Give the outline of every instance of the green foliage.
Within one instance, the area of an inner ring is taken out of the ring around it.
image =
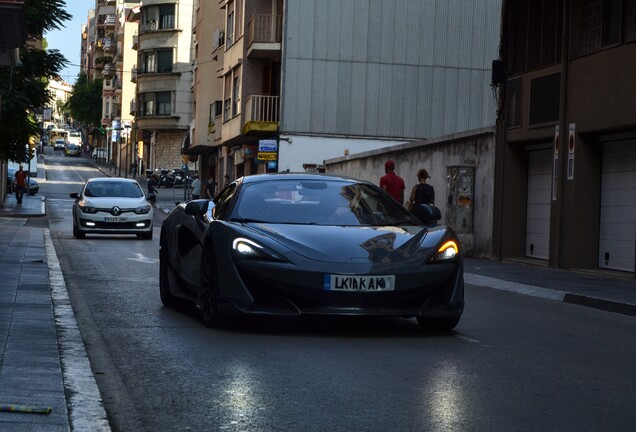
[[[50,78],[60,79],[59,74],[67,62],[63,55],[57,50],[44,51],[31,47],[25,46],[20,49],[20,57],[21,65],[14,67],[0,67],[0,93],[2,97],[2,104],[0,108],[0,127],[3,132],[3,138],[0,142],[0,159],[23,160],[27,157],[26,145],[32,135],[38,135],[40,131],[33,115],[34,111],[49,104],[51,96],[47,90],[47,85]],[[27,34],[31,37],[41,37],[46,31],[63,27],[62,23],[72,17],[63,9],[66,5],[63,0],[30,0],[25,3],[25,21]]]
[[[79,123],[88,126],[97,127],[101,124],[102,92],[102,86],[103,80],[99,79],[89,81],[85,73],[81,72],[73,87],[72,93],[65,105],[72,117]]]

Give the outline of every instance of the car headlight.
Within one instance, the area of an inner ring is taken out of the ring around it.
[[[79,205],[79,207],[83,213],[86,213],[93,214],[97,213],[97,208],[90,206],[83,205]]]
[[[232,246],[235,256],[242,258],[253,259],[268,260],[285,261],[284,257],[276,252],[252,240],[245,238],[237,238],[232,241]]]
[[[436,253],[431,260],[436,262],[448,260],[455,258],[458,254],[459,250],[458,246],[456,242],[452,240],[446,242],[438,249]]]
[[[152,208],[150,205],[144,205],[146,206],[137,207],[134,211],[135,214],[148,214]]]

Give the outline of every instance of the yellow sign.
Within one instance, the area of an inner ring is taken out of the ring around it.
[[[275,152],[258,152],[257,157],[258,160],[265,161],[273,161],[277,160],[277,153]]]

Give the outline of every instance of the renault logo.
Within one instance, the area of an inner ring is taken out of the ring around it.
[[[121,214],[121,209],[117,206],[116,206],[111,209],[111,214],[115,216]]]

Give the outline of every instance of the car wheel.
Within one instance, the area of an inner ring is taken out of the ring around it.
[[[164,306],[173,308],[180,306],[181,302],[180,299],[175,296],[170,292],[168,275],[169,265],[169,253],[167,244],[163,244],[160,246],[159,263],[159,277],[160,299]]]
[[[77,227],[75,223],[73,225],[73,236],[77,239],[84,239],[85,237],[85,233],[81,232]]]
[[[217,328],[221,327],[224,321],[218,311],[217,303],[218,287],[218,280],[216,258],[211,246],[207,245],[204,250],[202,257],[201,268],[201,282],[198,295],[198,303],[201,314],[201,318],[205,326],[211,328]]]
[[[450,331],[454,329],[460,321],[460,317],[450,318],[431,318],[417,317],[417,321],[423,331],[441,333]]]

